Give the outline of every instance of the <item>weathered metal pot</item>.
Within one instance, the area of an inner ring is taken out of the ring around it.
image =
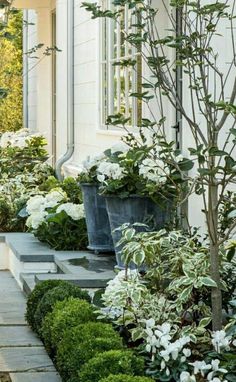
[[[82,183],[80,185],[82,190],[86,221],[88,234],[88,238],[89,242],[88,249],[95,251],[95,253],[104,252],[114,252],[114,247],[111,232],[105,201],[104,197],[98,194],[98,187],[96,184]]]
[[[152,220],[153,229],[158,230],[163,228],[171,219],[171,208],[173,203],[169,202],[165,203],[165,206],[161,206],[153,202],[151,198],[134,195],[126,198],[121,198],[117,196],[105,196],[108,215],[110,223],[112,235],[116,256],[117,264],[117,268],[124,269],[124,264],[122,260],[122,246],[116,246],[121,237],[121,232],[116,229],[125,223],[143,223],[148,224],[148,221]],[[140,225],[140,227],[136,227],[137,231],[142,232],[148,229]],[[134,268],[134,264],[130,264],[130,268]]]

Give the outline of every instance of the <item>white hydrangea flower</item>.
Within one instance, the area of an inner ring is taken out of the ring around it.
[[[122,179],[125,175],[124,170],[118,163],[102,162],[101,162],[98,167],[97,172],[98,173],[97,177],[100,182],[102,182],[107,178],[109,179],[118,180]]]
[[[93,167],[98,166],[100,162],[105,160],[105,156],[104,153],[103,153],[93,157],[88,156],[86,160],[82,162],[82,172],[89,172]]]
[[[45,207],[44,209],[45,201],[45,197],[41,195],[36,195],[32,197],[27,201],[26,210],[30,215],[36,213],[41,212],[39,211],[44,211]]]
[[[150,158],[145,158],[142,162],[139,168],[139,174],[143,176],[147,180],[155,182],[159,184],[162,184],[166,183],[168,175],[170,174],[169,168],[165,166],[164,162],[162,160],[158,159],[155,160]]]
[[[227,336],[225,331],[224,330],[220,330],[212,333],[212,343],[215,349],[218,353],[220,353],[222,348],[225,349],[229,349],[230,343],[232,338]]]
[[[52,208],[54,207],[67,198],[67,196],[65,192],[60,188],[56,188],[58,189],[52,189],[45,197],[45,208]]]
[[[175,159],[177,163],[179,163],[183,161],[184,160],[184,156],[181,154],[180,154],[176,156]]]
[[[49,214],[45,211],[39,211],[41,212],[34,213],[28,217],[27,221],[26,222],[27,227],[31,228],[35,230],[39,228],[40,225],[44,222],[46,217]]]
[[[111,149],[111,154],[114,154],[118,152],[125,153],[126,153],[129,149],[128,145],[124,142],[118,142],[118,143],[112,146]]]
[[[62,204],[57,208],[57,212],[60,213],[61,211],[65,211],[67,215],[71,217],[74,221],[84,218],[84,205],[82,204],[78,204],[68,203],[70,202]]]

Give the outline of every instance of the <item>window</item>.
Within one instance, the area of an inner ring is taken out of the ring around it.
[[[126,124],[133,128],[140,124],[142,116],[142,101],[134,97],[130,97],[130,94],[141,91],[142,81],[141,75],[142,71],[142,61],[141,54],[125,40],[125,36],[130,33],[135,20],[133,20],[132,10],[129,10],[127,3],[122,9],[121,15],[116,23],[113,19],[102,19],[101,24],[102,33],[101,34],[102,47],[101,62],[101,124],[105,125],[108,116],[120,113],[131,120]],[[129,60],[135,59],[137,64],[133,67],[125,67],[115,64],[124,60]],[[104,0],[104,9],[110,9],[115,10],[110,0]]]

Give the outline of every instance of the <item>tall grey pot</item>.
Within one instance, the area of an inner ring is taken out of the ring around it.
[[[155,230],[161,229],[171,220],[171,210],[173,203],[167,201],[163,207],[153,202],[151,198],[134,195],[126,198],[122,198],[115,196],[105,196],[107,209],[111,228],[113,241],[116,255],[117,268],[124,270],[125,266],[121,258],[122,256],[122,246],[116,246],[121,237],[121,232],[116,230],[119,227],[125,223],[147,223],[151,218]],[[136,228],[139,232],[147,230],[147,228],[141,226]],[[128,267],[134,268],[134,264],[132,264]]]
[[[104,252],[114,252],[114,247],[111,232],[105,201],[104,197],[98,194],[98,187],[96,184],[82,183],[80,185],[82,190],[86,221],[88,234],[88,238],[89,242],[88,249],[95,251],[95,253]]]

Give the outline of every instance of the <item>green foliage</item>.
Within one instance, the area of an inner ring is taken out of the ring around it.
[[[113,329],[112,325],[96,322],[94,323],[88,323],[72,328],[68,325],[68,330],[64,333],[62,341],[58,344],[56,360],[57,368],[65,382],[69,378],[78,376],[79,371],[84,364],[99,353],[103,353],[105,351],[122,349],[122,341],[118,333]]]
[[[52,248],[56,250],[77,250],[86,249],[88,243],[86,222],[84,218],[78,220],[74,220],[67,215],[65,211],[61,211],[60,213],[53,212],[48,215],[45,220],[38,228],[33,234],[42,242],[46,243]]]
[[[90,303],[90,298],[87,292],[80,289],[80,288],[69,283],[65,285],[60,285],[56,287],[51,290],[47,291],[39,302],[34,316],[34,321],[37,333],[39,334],[44,319],[46,315],[52,311],[57,301],[61,301],[69,299],[71,297],[75,297],[79,299],[83,299]]]
[[[12,177],[24,172],[32,172],[35,166],[40,163],[45,161],[49,155],[45,149],[47,143],[44,137],[40,136],[30,136],[26,144],[23,148],[16,146],[0,147],[0,175],[5,173]]]
[[[41,335],[44,341],[46,347],[49,352],[56,349],[64,335],[65,331],[70,328],[70,330],[74,327],[81,324],[92,321],[96,320],[96,317],[93,306],[86,301],[76,298],[71,297],[62,301],[58,301],[53,308],[52,312],[47,314],[42,324]]]
[[[144,375],[144,362],[143,358],[135,356],[131,351],[119,350],[111,350],[102,353],[89,360],[81,369],[79,373],[79,378],[80,382],[99,382],[101,379],[113,374]]]
[[[1,34],[0,55],[0,82],[1,86],[7,92],[4,97],[0,101],[0,132],[9,131],[14,131],[19,129],[22,127],[23,91],[22,64],[23,60],[22,47],[23,25],[22,11],[15,12],[15,11],[10,14],[8,25]]]
[[[109,377],[101,379],[99,382],[153,382],[153,379],[146,377],[132,376],[123,374],[117,375],[112,375],[112,373]]]
[[[149,288],[159,294],[165,296],[176,312],[176,317],[181,320],[182,325],[191,323],[195,325],[200,321],[200,317],[210,317],[210,292],[209,287],[217,286],[210,276],[210,263],[208,252],[207,243],[200,241],[197,235],[192,236],[179,231],[172,231],[168,233],[164,230],[156,232],[136,232],[134,227],[127,224],[122,227],[122,238],[119,244],[123,245],[123,257],[126,263],[134,262],[139,267],[146,266],[147,270],[143,279],[148,282]],[[236,286],[235,276],[236,272],[236,265],[234,259],[228,260],[226,250],[221,246],[222,265],[221,272],[222,279],[221,286],[224,296],[224,307],[227,312],[229,309],[229,302],[232,296],[232,293]],[[173,310],[170,313],[173,320]],[[132,304],[129,305],[129,311]]]
[[[58,181],[54,176],[50,176],[46,179],[44,183],[40,185],[39,190],[48,192],[55,188],[59,187],[63,189],[63,191],[67,194],[69,202],[77,204],[81,204],[82,202],[82,193],[77,181],[72,177],[68,177],[63,180],[62,182]]]
[[[68,282],[61,280],[47,280],[45,281],[40,283],[35,286],[35,287],[28,297],[27,302],[27,307],[26,314],[25,316],[28,323],[33,330],[36,330],[36,327],[34,317],[39,303],[43,297],[45,293],[54,288],[58,286],[65,287],[65,289],[68,284]]]
[[[235,40],[234,35],[235,1],[210,1],[172,0],[168,2],[163,1],[161,7],[151,2],[131,0],[130,1],[116,0],[113,7],[107,6],[103,7],[97,3],[82,2],[82,7],[89,11],[92,18],[108,18],[122,26],[124,10],[125,6],[132,15],[128,23],[124,39],[136,53],[141,52],[142,60],[148,68],[148,79],[130,96],[139,101],[150,110],[151,121],[141,120],[141,127],[152,133],[158,132],[166,142],[171,127],[167,124],[166,112],[177,112],[177,125],[182,120],[186,120],[185,133],[189,136],[193,146],[188,148],[191,159],[186,161],[186,166],[177,166],[182,178],[186,179],[190,186],[187,194],[180,195],[185,202],[192,193],[201,195],[202,209],[206,223],[211,281],[202,279],[211,292],[212,325],[214,330],[219,330],[222,326],[223,317],[222,313],[221,244],[235,235],[236,219],[236,212],[232,211],[229,216],[220,218],[223,225],[219,225],[219,209],[222,204],[226,190],[234,190],[236,162],[235,158],[236,134],[235,124],[236,108],[236,79],[231,77],[235,64]],[[108,117],[107,124],[127,128],[130,117],[121,113],[114,102],[115,114]],[[227,38],[230,69],[219,70],[224,59],[225,49],[221,49]],[[163,19],[163,11],[169,24],[165,29],[159,21]],[[191,293],[192,285],[188,284],[184,292],[186,297]],[[226,27],[230,32],[230,37],[221,34]],[[181,84],[183,78],[185,83],[183,102]],[[130,62],[122,62],[122,67],[130,68]],[[114,181],[103,188],[116,186]],[[192,166],[193,171],[186,173]],[[136,62],[136,72],[139,67]]]
[[[82,196],[81,189],[79,186],[77,181],[72,177],[66,177],[60,185],[63,190],[65,191],[68,196],[70,202],[77,204],[81,204],[82,202]]]

